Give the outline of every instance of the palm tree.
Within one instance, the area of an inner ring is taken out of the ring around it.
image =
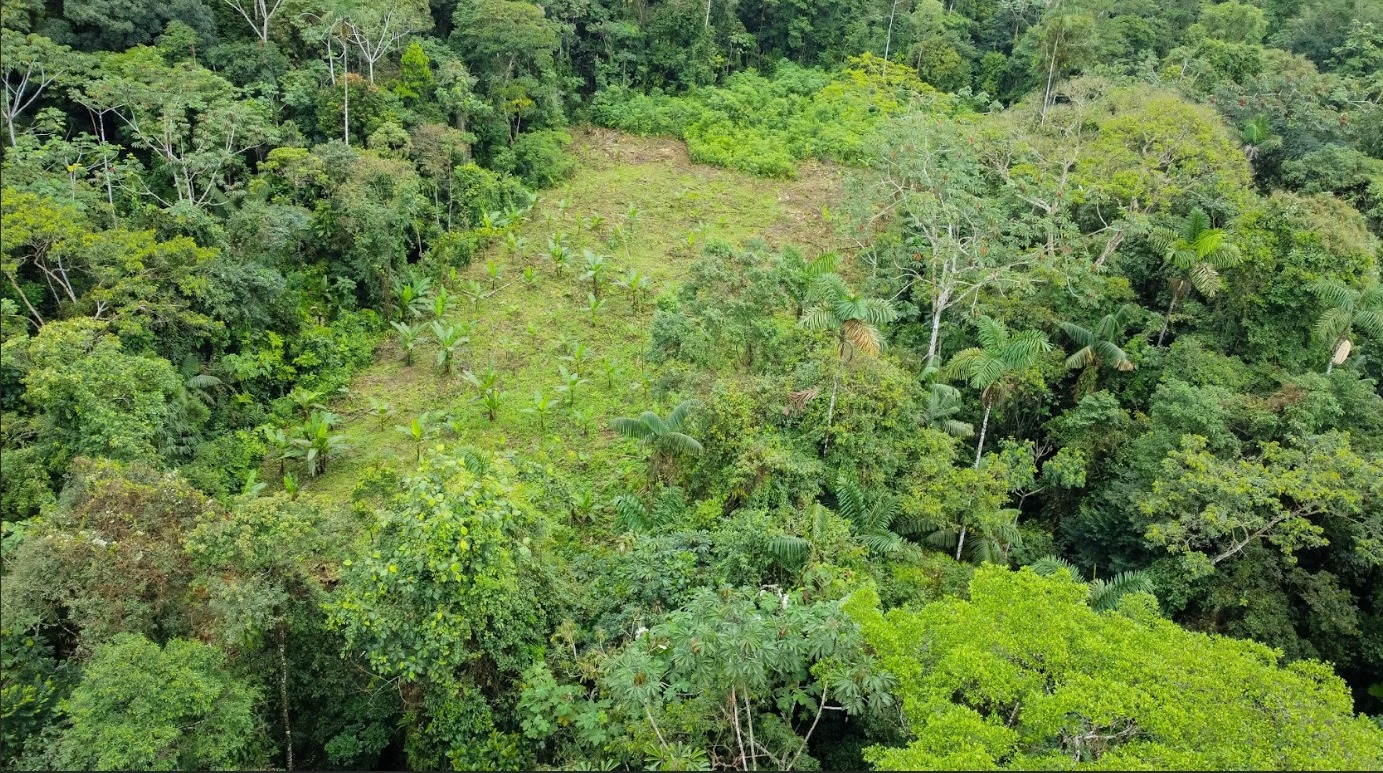
[[[1193,289],[1208,297],[1213,297],[1223,284],[1219,271],[1237,264],[1242,259],[1239,250],[1226,240],[1224,229],[1212,228],[1210,218],[1201,208],[1190,211],[1177,230],[1165,227],[1154,228],[1148,237],[1154,246],[1164,252],[1165,259],[1177,274],[1172,281],[1172,295],[1157,342],[1160,347],[1168,330],[1175,305]]]
[[[682,431],[689,415],[695,406],[694,401],[684,401],[673,409],[664,420],[652,411],[645,411],[637,417],[617,417],[611,421],[611,428],[621,434],[638,440],[650,448],[649,471],[651,478],[664,481],[667,468],[674,464],[677,457],[683,454],[699,455],[703,449],[698,441]]]
[[[867,298],[851,290],[837,274],[828,272],[815,277],[808,297],[816,304],[805,311],[800,321],[801,326],[811,330],[829,330],[837,333],[837,360],[849,362],[857,349],[869,356],[875,356],[882,350],[883,338],[878,326],[897,319],[898,312],[890,301],[879,298]],[[833,382],[826,425],[830,430],[840,377],[838,367]]]
[[[1328,307],[1319,318],[1314,331],[1318,340],[1328,345],[1331,353],[1326,372],[1331,373],[1335,365],[1343,362],[1349,355],[1352,345],[1351,335],[1354,327],[1358,327],[1374,337],[1383,339],[1383,286],[1376,282],[1357,290],[1335,280],[1320,280],[1309,287]]]
[[[585,271],[581,277],[581,281],[589,280],[592,284],[592,293],[595,298],[600,298],[600,286],[604,279],[605,272],[609,267],[609,262],[607,257],[595,253],[590,250],[583,250],[585,261]]]
[[[900,536],[898,529],[899,503],[896,498],[885,494],[869,499],[859,485],[842,474],[837,477],[835,488],[839,514],[854,525],[862,543],[871,551],[885,557],[898,557],[913,551],[915,547]]]
[[[1101,318],[1091,330],[1069,322],[1061,322],[1060,327],[1080,348],[1066,359],[1066,366],[1071,369],[1083,368],[1077,382],[1077,394],[1092,391],[1098,369],[1106,365],[1125,372],[1134,370],[1135,366],[1124,350],[1115,343],[1115,339],[1121,338],[1128,319],[1135,310],[1133,306],[1126,304],[1119,307],[1116,311]]]
[[[981,316],[977,322],[982,346],[964,350],[956,354],[946,369],[951,375],[963,378],[974,388],[981,390],[981,402],[984,410],[974,465],[978,470],[983,453],[988,423],[993,408],[1006,398],[1012,386],[1011,377],[1032,366],[1040,355],[1051,348],[1045,334],[1037,331],[1023,331],[1011,334],[1002,323],[988,316]]]
[[[974,434],[973,425],[953,417],[961,411],[961,392],[951,385],[940,383],[932,383],[923,413],[922,422],[926,426],[938,428],[957,438],[965,438]]]
[[[1096,611],[1108,611],[1116,608],[1120,599],[1126,595],[1137,592],[1152,593],[1154,587],[1150,577],[1141,570],[1120,572],[1109,580],[1093,579],[1088,584],[1087,604]],[[1056,556],[1046,556],[1028,565],[1034,572],[1043,576],[1051,576],[1062,570],[1066,571],[1073,580],[1078,580],[1080,575],[1077,569],[1071,562]]]
[[[410,367],[413,363],[413,352],[420,339],[422,327],[395,321],[390,323],[396,330],[400,347],[405,351],[405,365]]]

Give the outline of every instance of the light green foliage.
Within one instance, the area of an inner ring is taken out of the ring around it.
[[[1306,661],[1279,666],[1280,655],[1260,644],[1188,632],[1159,617],[1150,597],[1139,593],[1125,598],[1117,612],[1096,613],[1086,605],[1087,588],[1061,573],[1049,578],[993,567],[978,569],[967,600],[945,599],[917,610],[898,609],[882,614],[873,589],[858,591],[846,604],[883,666],[898,679],[897,693],[915,739],[902,748],[872,747],[867,756],[876,767],[889,770],[972,769],[1316,768],[1371,769],[1383,753],[1383,732],[1366,718],[1354,716],[1345,684],[1321,663]]]
[[[331,606],[332,621],[343,631],[351,647],[366,654],[376,672],[443,687],[463,679],[466,668],[481,656],[492,659],[503,669],[522,669],[528,664],[524,645],[544,617],[544,602],[534,596],[542,582],[539,564],[545,539],[544,522],[524,500],[524,493],[510,478],[501,460],[486,460],[484,472],[470,468],[458,455],[430,455],[417,474],[406,481],[398,500],[377,513],[368,548],[345,564],[343,589]]]
[[[184,382],[166,360],[123,352],[120,339],[108,332],[107,325],[89,318],[49,323],[28,344],[25,360],[25,399],[45,416],[51,432],[47,439],[56,444],[63,456],[98,455],[127,460],[155,460],[183,419]]]
[[[794,177],[798,162],[811,158],[829,158],[849,163],[863,161],[862,141],[883,118],[919,103],[947,111],[950,102],[906,69],[867,54],[853,60],[837,77],[783,63],[771,80],[751,71],[728,77],[723,87],[701,88],[684,97],[659,97],[638,95],[619,88],[602,91],[594,108],[596,119],[608,126],[641,134],[677,136],[686,140],[693,160],[764,176]]]
[[[1383,522],[1379,518],[1377,482],[1383,479],[1383,462],[1351,451],[1347,436],[1333,434],[1309,437],[1286,447],[1271,442],[1263,447],[1260,456],[1223,461],[1208,451],[1206,438],[1194,435],[1184,436],[1180,449],[1168,454],[1160,476],[1149,494],[1138,501],[1140,511],[1150,520],[1146,539],[1174,553],[1187,554],[1192,571],[1208,571],[1261,540],[1288,554],[1327,544],[1325,522],[1339,520],[1349,525],[1331,532],[1348,538],[1361,560],[1374,566],[1383,562]]]
[[[1124,206],[1136,205],[1141,212],[1180,212],[1190,205],[1233,209],[1245,202],[1250,176],[1248,163],[1217,115],[1172,93],[1133,88],[1112,89],[1093,105],[1097,134],[1081,153],[1072,180],[1083,188],[1077,199],[1094,201],[1105,200]]]
[[[404,99],[419,101],[428,98],[435,87],[436,83],[431,67],[430,59],[420,43],[414,41],[405,48],[401,57],[399,82],[395,87],[395,92]]]
[[[255,743],[254,692],[225,668],[223,655],[214,648],[196,641],[174,638],[164,648],[138,635],[124,634],[96,650],[66,708],[71,723],[58,740],[55,758],[59,766],[71,769],[132,769],[151,770],[234,769],[257,766],[263,758]]]

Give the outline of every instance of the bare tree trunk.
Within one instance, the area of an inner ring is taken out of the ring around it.
[[[990,416],[992,405],[986,405],[981,428],[978,438],[977,449],[974,465],[975,470],[979,468],[982,457],[986,434],[988,421]]]
[[[349,113],[349,93],[348,70],[348,49],[343,42],[343,73],[342,77],[343,89],[344,138],[345,143],[349,148],[350,142]]]
[[[278,647],[278,652],[280,663],[280,682],[279,687],[282,719],[285,741],[285,758],[286,770],[291,772],[294,768],[293,755],[293,746],[288,699],[288,685],[286,654],[286,632],[281,626]]]
[[[1044,125],[1051,104],[1055,65],[1060,38],[1058,33],[1058,37],[1054,38],[1052,45],[1052,51],[1049,63],[1048,75],[1043,100],[1040,123]]]
[[[946,303],[949,299],[949,288],[933,301],[933,305],[930,338],[927,353],[927,364],[932,365],[935,359],[939,342],[939,328],[942,315]]]
[[[880,75],[886,75],[886,68],[891,47],[891,37],[898,4],[898,0],[893,0],[886,37],[886,43],[883,56],[884,64],[882,65],[883,71]]]
[[[1174,292],[1164,319],[1164,323],[1159,334],[1156,345],[1161,348],[1166,334],[1169,328],[1171,316],[1177,299],[1175,291]]]

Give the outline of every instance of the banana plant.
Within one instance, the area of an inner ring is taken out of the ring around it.
[[[493,295],[493,291],[487,290],[483,284],[476,280],[472,279],[467,281],[462,285],[461,293],[472,301],[474,311],[478,314],[481,301]]]
[[[588,346],[578,341],[568,344],[568,354],[558,357],[561,361],[570,363],[573,371],[579,375],[584,375],[586,366],[589,362],[591,358],[591,352]]]
[[[377,419],[379,431],[384,431],[386,419],[395,413],[394,407],[390,402],[371,397],[369,400],[370,406],[369,413]]]
[[[630,269],[625,275],[616,281],[617,285],[625,289],[628,294],[635,313],[640,311],[643,300],[651,290],[651,280],[636,269]]]
[[[534,390],[532,405],[521,409],[521,412],[537,416],[540,426],[540,432],[545,432],[546,419],[558,405],[558,400],[547,395],[541,390]]]
[[[425,412],[413,418],[405,425],[396,425],[395,430],[406,437],[415,445],[415,463],[421,461],[421,451],[427,440],[435,434],[436,430],[430,413]]]
[[[469,337],[462,327],[453,324],[444,326],[435,320],[432,324],[435,338],[438,344],[437,361],[440,370],[444,373],[449,373],[453,369],[457,351],[461,347],[469,343]]]
[[[558,389],[565,397],[567,404],[575,410],[578,402],[578,388],[587,382],[579,373],[570,371],[563,365],[559,365],[559,377],[563,380]]]
[[[606,303],[604,299],[597,298],[594,294],[587,293],[588,305],[588,309],[591,315],[592,325],[596,322],[598,317],[598,313],[602,310]]]
[[[397,321],[390,322],[396,331],[399,344],[404,352],[405,366],[413,366],[413,352],[419,342],[422,331],[421,326],[411,325]]]
[[[595,298],[600,298],[601,285],[604,281],[606,272],[610,267],[608,257],[594,253],[590,250],[582,250],[585,261],[584,267],[585,271],[580,278],[582,282],[590,280],[592,287],[592,293]]]
[[[487,260],[485,265],[487,274],[490,279],[490,286],[492,293],[497,287],[498,282],[503,275],[505,270],[504,266],[493,260]]]

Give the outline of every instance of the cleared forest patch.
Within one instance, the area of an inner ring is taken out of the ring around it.
[[[460,348],[452,374],[438,368],[435,342],[420,343],[409,366],[392,335],[376,350],[376,364],[359,374],[335,406],[348,449],[319,479],[304,482],[306,491],[333,499],[346,499],[364,470],[374,465],[410,470],[420,444],[398,428],[428,414],[426,446],[462,445],[485,450],[514,451],[572,472],[593,471],[607,475],[639,462],[632,444],[608,431],[609,419],[650,409],[652,370],[643,360],[657,295],[674,291],[708,240],[739,244],[758,237],[772,246],[796,245],[809,255],[843,247],[828,214],[840,195],[841,173],[836,167],[811,162],[795,180],[766,179],[692,163],[682,142],[593,129],[578,134],[572,150],[581,161],[576,174],[564,184],[542,193],[527,222],[517,228],[518,245],[495,244],[445,282],[454,299],[444,324],[471,325],[470,344]],[[593,282],[583,279],[585,250],[609,257],[599,295],[604,304],[592,313]],[[651,290],[636,310],[630,294],[615,283],[633,269],[650,279]],[[492,421],[481,389],[465,378],[467,370],[481,379],[491,366],[497,375],[498,396]],[[573,254],[560,276],[548,254],[549,240],[560,233]],[[473,281],[491,295],[475,300],[463,293]],[[535,392],[558,404],[540,416]],[[371,411],[386,402],[393,412],[381,419]],[[583,380],[571,387],[561,368]]]

